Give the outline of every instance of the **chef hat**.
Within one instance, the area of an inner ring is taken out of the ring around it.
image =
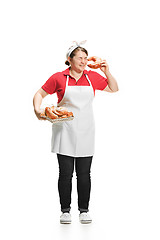
[[[80,42],[74,41],[73,40],[71,47],[70,46],[67,52],[66,56],[67,60],[68,58],[74,50],[78,47],[82,47],[82,45],[86,43],[87,40],[85,40]]]

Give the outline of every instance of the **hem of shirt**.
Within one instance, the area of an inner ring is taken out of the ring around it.
[[[74,158],[83,157],[89,157],[94,156],[94,152],[91,154],[87,154],[79,155],[69,154],[65,153],[55,152],[52,150],[51,152],[56,154],[60,154],[65,156],[76,157]]]
[[[47,93],[50,94],[54,94],[50,92],[42,86],[41,88]]]
[[[100,91],[102,91],[108,86],[108,82],[106,82],[106,86]]]

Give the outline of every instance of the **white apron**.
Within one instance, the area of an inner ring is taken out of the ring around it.
[[[66,87],[64,95],[61,101],[57,106],[62,106],[67,108],[68,110],[73,112],[74,118],[73,120],[54,124],[52,124],[52,134],[51,151],[55,153],[77,157],[93,156],[94,152],[95,138],[95,126],[92,106],[92,102],[94,98],[94,93],[92,85],[87,75],[85,74],[90,86],[68,86],[69,76],[67,75]]]

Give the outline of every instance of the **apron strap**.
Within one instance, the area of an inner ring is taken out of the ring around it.
[[[69,79],[69,75],[67,75],[66,87],[67,86],[68,86]]]
[[[86,77],[89,83],[93,90],[94,93],[94,89],[92,84],[87,74],[85,74]]]
[[[90,85],[92,86],[91,82],[87,74],[85,74],[86,77]]]

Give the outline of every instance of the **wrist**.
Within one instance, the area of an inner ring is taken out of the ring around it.
[[[110,74],[109,69],[108,69],[103,73],[108,77]]]
[[[41,108],[34,108],[35,113],[39,113],[38,114],[41,112],[40,109]]]

